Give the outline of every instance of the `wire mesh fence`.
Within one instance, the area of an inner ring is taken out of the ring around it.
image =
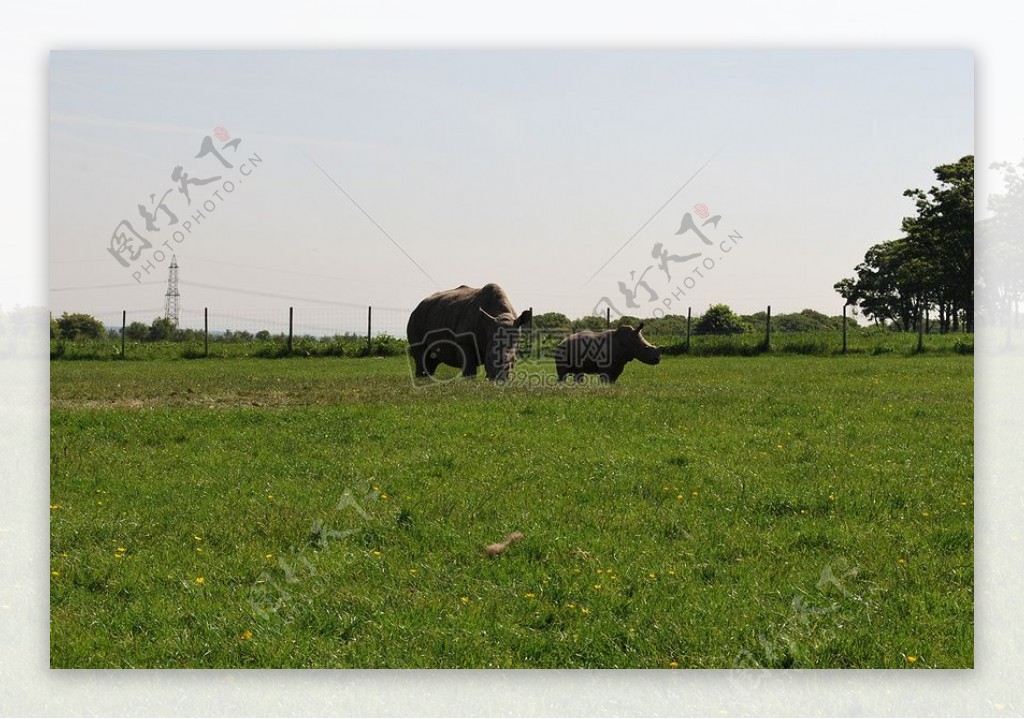
[[[387,356],[407,353],[406,329],[411,309],[349,305],[326,307],[283,306],[269,307],[183,309],[176,324],[164,317],[162,307],[92,313],[102,327],[102,337],[86,341],[51,338],[51,359],[117,358],[140,359],[163,357],[251,356],[258,357],[309,356]],[[773,317],[769,305],[765,311],[744,317],[742,322],[724,332],[702,330],[696,316],[666,316],[644,320],[646,338],[669,355],[753,355],[767,352],[822,355],[852,353],[907,353],[927,351],[973,352],[973,334],[937,332],[937,326],[923,323],[912,332],[896,332],[887,327],[857,325],[852,317],[818,315],[819,324],[803,326],[795,321],[808,319],[799,313]],[[610,312],[603,317],[589,317],[552,323],[549,315],[533,314],[534,323],[524,328],[517,352],[524,361],[551,358],[558,342],[578,330],[603,330],[621,323],[639,324],[639,318],[612,319]]]

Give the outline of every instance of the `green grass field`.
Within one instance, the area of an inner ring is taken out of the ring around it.
[[[971,668],[973,664],[973,358],[966,354],[668,358],[655,368],[633,363],[616,386],[536,387],[522,380],[500,388],[480,379],[413,388],[405,358],[232,359],[51,362],[51,665],[55,667],[589,667]],[[492,559],[483,550],[515,530],[525,537]]]

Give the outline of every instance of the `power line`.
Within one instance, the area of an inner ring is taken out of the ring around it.
[[[267,297],[271,298],[295,301],[363,309],[367,307],[366,303],[354,303],[303,297],[253,290],[249,290],[181,280],[179,284],[193,287],[242,294]],[[374,306],[378,309],[402,312],[409,311],[406,309]]]
[[[56,288],[49,288],[50,292],[78,291],[98,289],[104,289],[134,287],[146,285],[163,284],[163,282],[158,280],[153,281],[119,284],[100,285],[92,286],[80,286]]]
[[[408,287],[410,283],[386,282],[357,278],[345,277],[293,270],[290,270],[254,265],[190,256],[189,261],[194,262],[218,264],[241,269],[250,269],[283,274],[287,274],[349,282],[366,282],[374,284],[390,284],[403,287]]]

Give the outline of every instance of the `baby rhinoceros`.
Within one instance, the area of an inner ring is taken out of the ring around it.
[[[585,374],[597,374],[604,382],[615,382],[628,362],[635,359],[654,366],[660,362],[660,349],[650,343],[641,335],[642,323],[636,328],[625,324],[615,329],[601,332],[587,331],[576,332],[563,340],[555,349],[555,362],[559,382],[564,382],[567,375],[573,375],[576,381],[581,382]]]

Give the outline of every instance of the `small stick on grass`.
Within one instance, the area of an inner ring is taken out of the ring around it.
[[[514,542],[523,539],[524,535],[520,532],[516,531],[508,535],[504,541],[492,544],[486,547],[485,551],[488,557],[494,557],[504,552],[507,547]]]

